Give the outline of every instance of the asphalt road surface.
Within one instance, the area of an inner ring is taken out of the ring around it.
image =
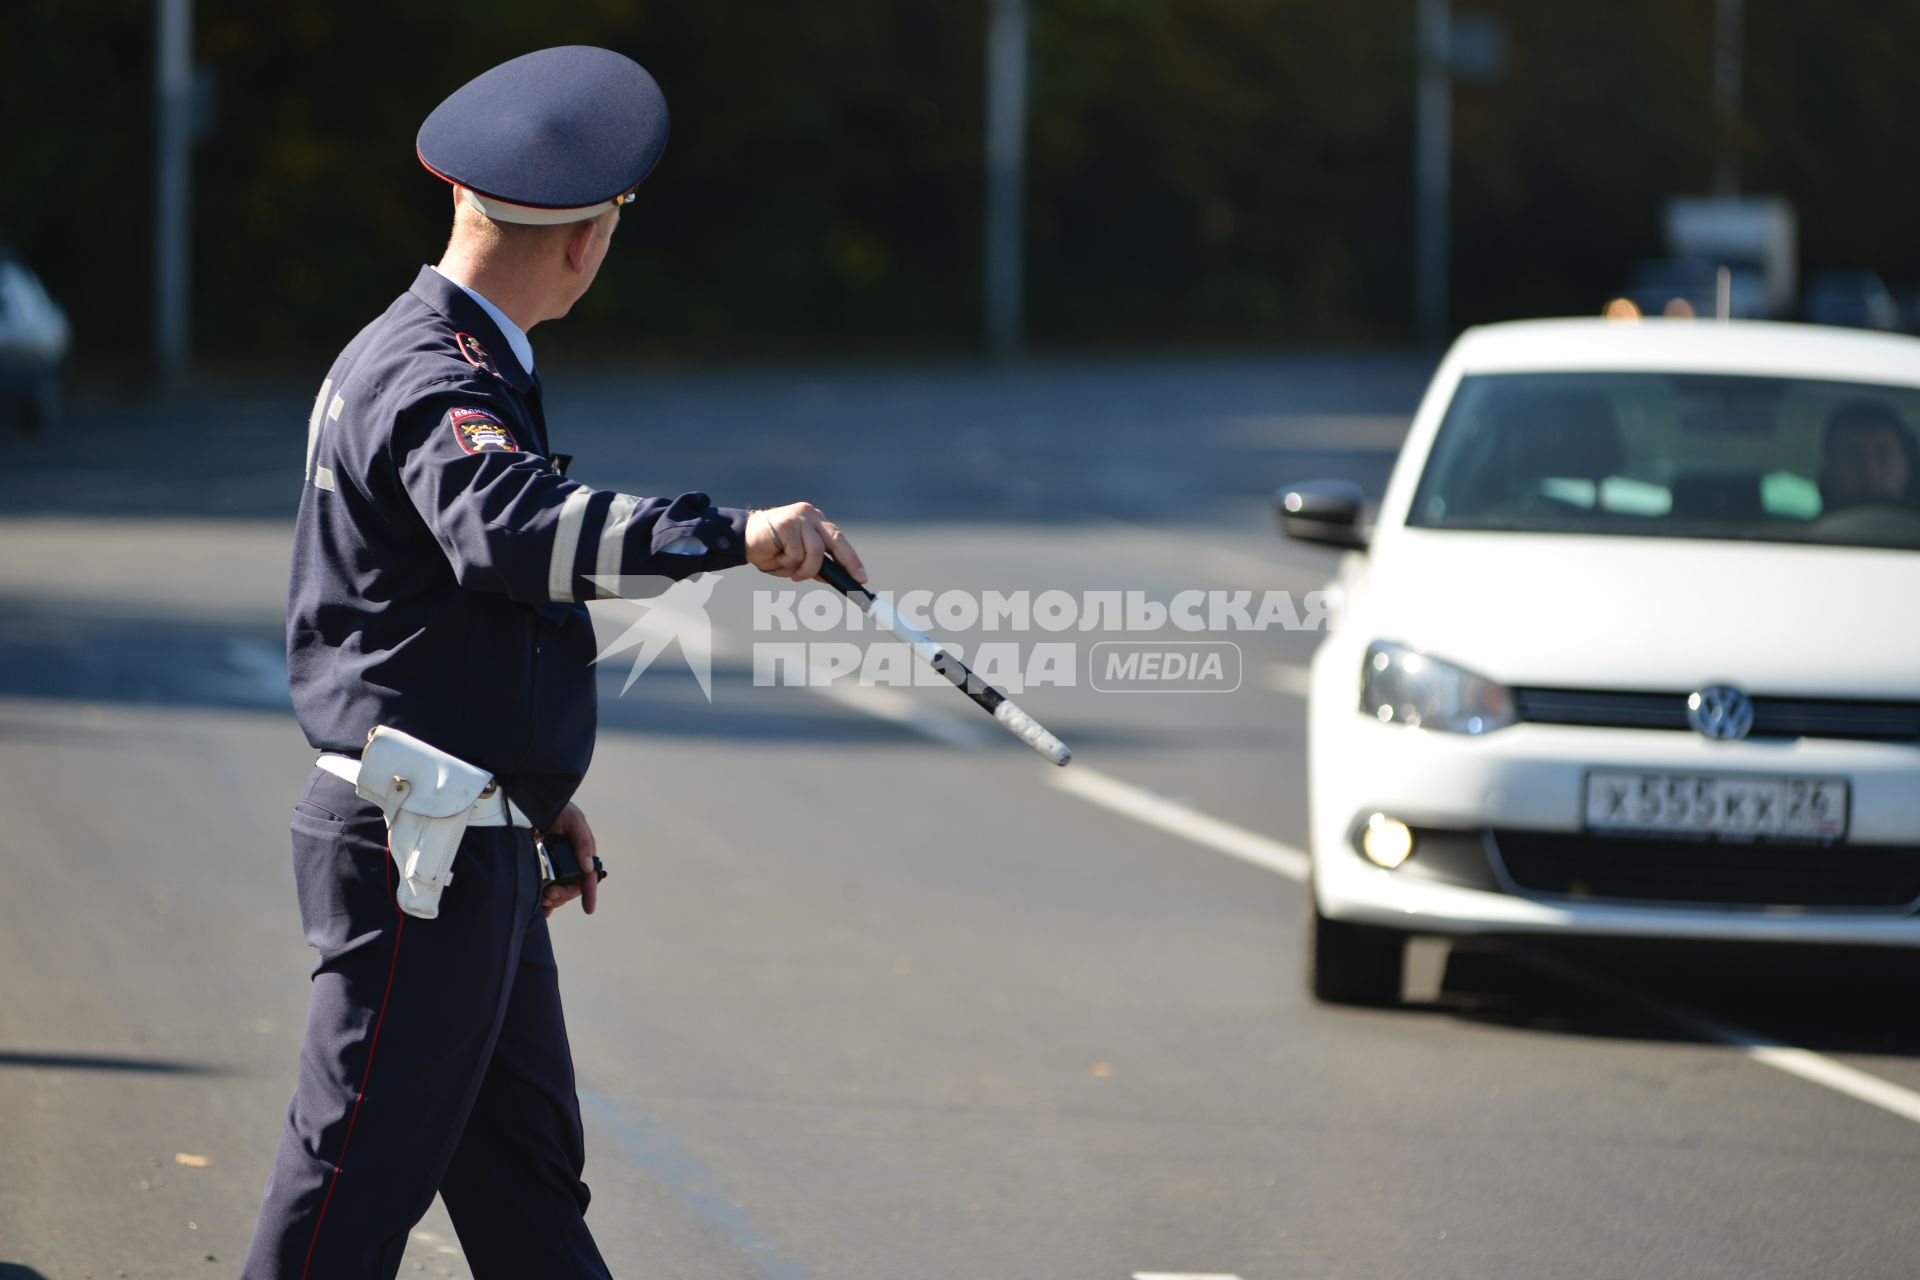
[[[624,659],[605,664],[599,754],[581,797],[615,869],[599,914],[554,920],[589,1138],[590,1220],[617,1274],[707,1280],[1125,1280],[1129,1277],[1911,1277],[1920,1271],[1920,1052],[1914,967],[1904,956],[1657,950],[1415,956],[1403,1012],[1316,1008],[1301,989],[1298,848],[1305,838],[1301,682],[1313,630],[1240,632],[1236,691],[1162,695],[1094,691],[1087,678],[1020,697],[1077,750],[1071,770],[1053,770],[943,688],[755,687],[754,644],[774,638],[863,643],[871,637],[755,631],[756,574],[736,571],[712,594],[712,703],[673,650],[623,695]],[[231,1275],[243,1253],[295,1066],[308,970],[288,868],[286,817],[312,759],[285,704],[279,610],[311,388],[287,386],[160,405],[91,408],[38,442],[8,436],[0,507],[0,1279]],[[726,502],[814,499],[848,525],[881,586],[973,591],[1286,590],[1302,603],[1333,571],[1332,557],[1274,541],[1265,496],[1283,479],[1346,474],[1378,490],[1427,370],[1409,360],[1300,361],[596,378],[548,371],[557,435],[587,482],[655,494],[702,486]],[[403,1274],[470,1274],[438,1207],[417,1230]],[[597,605],[608,640],[644,610]]]

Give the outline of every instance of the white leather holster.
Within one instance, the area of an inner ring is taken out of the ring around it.
[[[491,774],[405,733],[383,726],[375,728],[361,757],[355,788],[360,796],[380,807],[388,823],[390,852],[400,876],[395,898],[401,910],[420,919],[436,918],[442,890],[452,881],[452,863],[478,801],[498,794]]]

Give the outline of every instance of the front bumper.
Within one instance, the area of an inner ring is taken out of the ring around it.
[[[1519,884],[1500,855],[1498,836],[1487,839],[1486,875],[1433,875],[1418,869],[1420,852],[1395,872],[1375,867],[1354,851],[1352,832],[1372,812],[1386,813],[1416,827],[1463,833],[1515,832],[1539,849],[1582,846],[1584,779],[1593,767],[1654,771],[1845,778],[1850,786],[1849,850],[1872,846],[1891,857],[1920,843],[1920,745],[1810,739],[1716,743],[1689,733],[1519,724],[1479,738],[1379,724],[1358,712],[1343,662],[1337,680],[1318,667],[1310,713],[1311,835],[1316,899],[1322,912],[1333,918],[1437,934],[1550,933],[1920,947],[1920,917],[1909,904],[1876,899],[1849,905],[1773,905],[1609,897],[1574,880],[1560,885],[1531,865],[1532,886]]]

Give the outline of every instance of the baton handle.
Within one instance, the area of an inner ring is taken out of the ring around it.
[[[872,603],[874,595],[852,577],[848,571],[829,555],[823,557],[819,577],[842,594],[863,604]]]

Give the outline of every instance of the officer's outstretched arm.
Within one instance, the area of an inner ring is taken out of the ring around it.
[[[643,497],[593,489],[556,473],[548,459],[524,449],[509,427],[510,417],[475,399],[432,401],[404,417],[393,444],[401,481],[421,517],[443,549],[459,583],[473,589],[497,591],[526,602],[576,602],[604,594],[591,579],[651,575],[679,578],[745,564],[747,511],[714,506],[704,493],[686,493],[673,498]]]

